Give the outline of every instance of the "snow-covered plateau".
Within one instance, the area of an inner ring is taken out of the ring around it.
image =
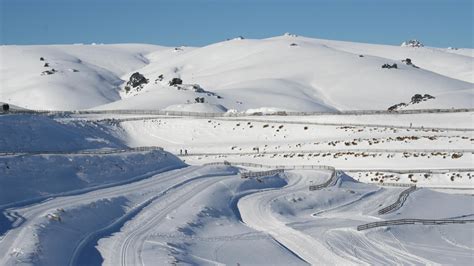
[[[169,47],[141,44],[0,46],[0,219],[0,265],[316,265],[472,265],[474,261],[474,148],[474,55],[472,49],[449,49],[416,45],[390,46],[315,39],[287,34],[260,40],[237,38],[201,47]]]

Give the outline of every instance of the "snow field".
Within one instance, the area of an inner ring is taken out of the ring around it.
[[[443,128],[448,128],[451,120],[463,127],[468,127],[467,119],[471,119],[472,113],[453,114],[352,116],[333,116],[340,119],[340,125],[321,125],[284,123],[294,117],[268,117],[269,121],[252,121],[253,117],[243,118],[238,121],[223,119],[194,119],[190,118],[170,119],[163,117],[144,120],[122,121],[119,126],[124,130],[124,141],[131,146],[158,145],[177,154],[184,154],[181,158],[188,163],[195,164],[227,160],[233,162],[256,162],[271,165],[304,165],[315,164],[330,165],[343,170],[354,171],[361,169],[472,169],[472,150],[473,140],[471,131],[464,131],[432,128],[426,129],[420,127],[428,122]],[[426,178],[423,173],[413,175],[411,179],[407,173],[400,179],[397,174],[387,179],[388,182],[397,182],[456,187],[472,186],[471,173],[467,171],[445,175],[435,173]],[[358,120],[369,125],[381,120],[388,124],[393,123],[387,127],[361,126],[345,126],[344,122],[351,123]],[[366,182],[374,182],[375,172],[369,175],[364,172],[355,177]],[[314,117],[305,117],[305,121],[319,120],[324,115]],[[409,128],[410,121],[414,121],[419,128]],[[399,128],[398,125],[408,125],[408,128]],[[179,132],[179,134],[169,134],[169,132]],[[328,121],[332,122],[333,117],[329,117]],[[185,150],[189,153],[186,157]]]
[[[407,106],[408,109],[431,108],[471,108],[473,96],[472,89],[473,64],[472,49],[451,50],[427,47],[417,48],[342,42],[291,36],[280,36],[261,40],[230,40],[198,48],[188,47],[166,47],[142,44],[98,45],[5,46],[0,47],[3,63],[0,67],[0,81],[4,88],[0,97],[0,101],[32,109],[74,110],[91,108],[100,109],[167,109],[188,111],[221,112],[227,110],[246,111],[250,109],[268,109],[292,111],[323,111],[367,109],[385,110],[391,106],[403,102],[407,103],[416,94],[431,94],[435,99]],[[149,82],[127,94],[124,88],[131,75],[136,72],[142,73]],[[170,86],[168,81],[179,77],[183,82],[183,86]],[[398,64],[398,69],[382,69],[382,64]],[[192,104],[198,96],[205,98],[205,104]],[[408,57],[418,68],[401,62]],[[204,91],[189,89],[197,83]],[[49,76],[43,71],[53,71]]]
[[[473,185],[473,112],[390,115],[259,116],[206,118],[170,116],[100,114],[0,115],[0,265],[45,265],[268,264],[294,265],[307,264],[445,264],[470,265],[474,259],[473,224],[443,225],[399,225],[357,231],[357,226],[372,222],[405,218],[428,219],[473,219],[472,189]],[[409,103],[415,94],[429,94],[436,97],[401,109],[440,108],[473,108],[473,49],[414,48],[332,41],[286,35],[262,40],[235,39],[202,47],[165,47],[141,44],[101,45],[1,46],[0,103],[8,102],[12,107],[48,110],[115,109],[165,110],[190,112],[241,113],[292,111],[385,110],[394,104]],[[334,185],[310,192],[309,185],[324,184],[334,172],[319,170],[287,170],[283,173],[244,179],[238,174],[250,170],[228,165],[204,165],[223,161],[248,162],[279,166],[326,165],[335,167],[337,180]],[[380,215],[379,210],[396,202],[404,188],[384,185],[418,185],[399,209]],[[125,93],[125,84],[134,72],[142,73],[149,82]],[[165,151],[129,151],[127,147],[160,146]],[[124,150],[115,154],[82,154],[78,152],[110,149]],[[398,64],[397,69],[383,69],[382,64]],[[184,84],[168,85],[173,78],[180,78]],[[401,62],[408,57],[418,68]],[[453,194],[437,192],[429,188],[443,189]]]

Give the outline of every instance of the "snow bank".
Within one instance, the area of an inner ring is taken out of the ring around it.
[[[164,171],[185,166],[180,160],[171,154],[160,151],[151,151],[153,152],[116,154],[108,155],[49,155],[19,156],[6,156],[0,157],[0,188],[23,188],[2,190],[0,194],[0,206],[17,202],[49,197],[57,194],[122,182],[130,181],[141,178],[145,178],[157,172]]]
[[[66,123],[62,123],[46,116],[36,115],[0,115],[0,122],[0,152],[43,151],[74,151],[88,149],[113,148],[118,148],[125,147],[120,140],[112,136],[111,129],[97,123],[76,122]]]

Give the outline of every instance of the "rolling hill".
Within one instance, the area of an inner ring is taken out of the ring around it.
[[[82,109],[159,109],[207,112],[244,111],[251,109],[299,111],[323,111],[375,109],[384,110],[396,104],[407,103],[402,109],[436,108],[471,108],[473,104],[473,49],[447,49],[427,47],[406,47],[321,40],[286,34],[281,36],[261,40],[233,39],[198,48],[190,47],[166,47],[143,44],[18,46],[1,46],[0,53],[2,58],[0,67],[1,101],[32,109],[73,110]],[[132,74],[137,72],[143,76],[143,82],[134,87],[128,82]],[[435,97],[415,104],[409,104],[415,94],[428,95]],[[177,78],[178,84],[170,86],[170,81]],[[398,68],[381,68],[386,64],[392,67],[395,63]]]

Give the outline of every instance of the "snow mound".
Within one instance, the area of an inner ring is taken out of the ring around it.
[[[103,155],[41,155],[18,157],[0,157],[0,188],[26,188],[19,190],[11,190],[2,191],[0,198],[0,205],[46,197],[61,193],[121,182],[148,177],[147,173],[159,172],[185,166],[178,158],[166,152],[160,151],[152,151],[152,152]],[[27,189],[24,184],[28,184]]]

